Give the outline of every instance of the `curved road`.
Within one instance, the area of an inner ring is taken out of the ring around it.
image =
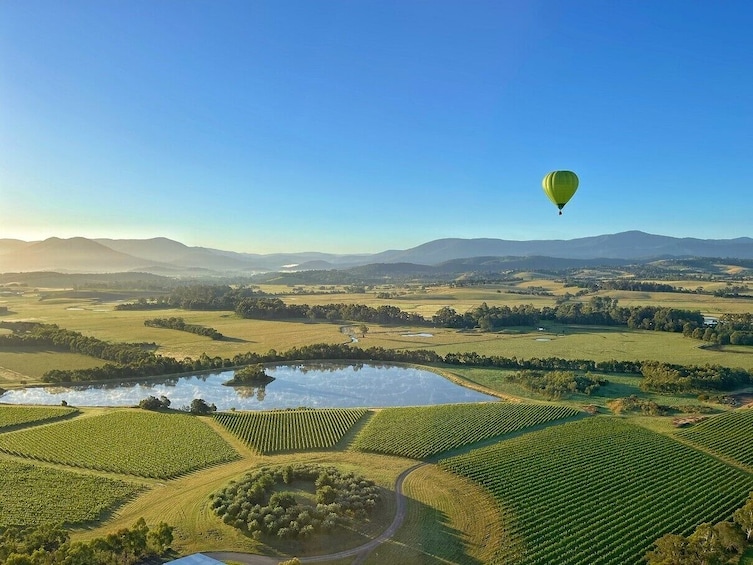
[[[396,514],[391,524],[382,534],[361,546],[331,554],[306,557],[299,557],[300,563],[313,563],[337,560],[349,557],[357,557],[356,563],[362,563],[371,552],[382,543],[391,538],[402,524],[406,513],[406,499],[403,493],[402,486],[405,479],[410,473],[429,463],[420,463],[403,471],[398,477],[395,484],[396,502]],[[221,551],[205,551],[200,553],[218,560],[225,561],[230,560],[249,565],[277,565],[282,561],[291,558],[279,557],[273,557],[239,552]]]

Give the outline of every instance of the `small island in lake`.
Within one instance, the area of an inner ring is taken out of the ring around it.
[[[256,364],[247,366],[235,371],[233,378],[222,384],[229,386],[242,386],[267,384],[276,379],[266,373],[262,364]]]

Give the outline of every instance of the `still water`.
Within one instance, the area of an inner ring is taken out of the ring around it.
[[[295,365],[283,365],[264,369],[276,379],[267,385],[252,387],[230,387],[223,384],[233,377],[233,371],[127,383],[115,383],[61,387],[35,387],[8,391],[0,397],[0,403],[60,405],[63,400],[72,406],[132,406],[149,396],[170,398],[172,408],[181,408],[190,404],[193,399],[202,398],[209,404],[215,404],[218,410],[261,410],[304,407],[319,408],[346,407],[382,407],[492,401],[496,398],[455,384],[439,375],[428,370],[377,364],[306,363]]]

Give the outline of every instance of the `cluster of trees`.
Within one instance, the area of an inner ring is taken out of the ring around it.
[[[163,395],[158,398],[151,395],[146,398],[142,399],[139,403],[139,407],[146,410],[165,410],[170,408],[171,402],[167,397]]]
[[[744,552],[748,544],[753,541],[753,492],[745,505],[734,513],[732,521],[724,521],[716,524],[706,523],[699,525],[692,534],[686,537],[678,534],[668,534],[654,542],[654,547],[644,556],[649,565],[723,565]]]
[[[714,344],[723,345],[731,344],[734,345],[753,345],[753,314],[749,313],[743,313],[741,314],[725,314],[719,317],[715,325],[703,328],[688,328],[683,331],[684,335],[697,339],[701,339]]]
[[[651,306],[619,307],[617,299],[595,296],[587,303],[565,301],[554,307],[537,308],[532,305],[504,306],[488,306],[485,302],[461,315],[450,307],[444,307],[433,316],[432,321],[435,325],[442,327],[465,329],[479,328],[483,331],[493,331],[503,327],[516,326],[535,326],[546,321],[551,321],[566,324],[591,325],[620,325],[635,329],[644,329],[673,332],[681,332],[703,327],[704,319],[700,312],[666,307]]]
[[[150,395],[139,402],[139,407],[148,410],[168,410],[172,402],[164,395],[159,398]],[[182,407],[182,410],[197,415],[207,415],[217,411],[217,408],[215,404],[208,405],[202,398],[192,399],[190,405]]]
[[[596,292],[600,290],[613,290],[628,291],[651,292],[672,292],[674,293],[687,292],[684,288],[674,286],[669,284],[650,281],[646,281],[630,278],[632,279],[616,279],[606,280],[584,279],[565,279],[564,287],[574,287],[586,289],[592,292]]]
[[[297,304],[287,305],[281,299],[272,297],[261,297],[259,298],[246,298],[240,301],[235,308],[235,313],[244,318],[269,320],[292,319],[338,321],[344,320],[388,324],[400,324],[427,325],[426,320],[419,314],[403,312],[400,308],[388,305],[382,305],[375,308],[366,305],[354,304],[332,304],[311,306],[304,304]]]
[[[733,298],[751,298],[750,289],[747,284],[734,285],[729,281],[726,286],[718,289],[713,292],[713,295],[718,297]]]
[[[148,319],[144,321],[144,325],[148,327],[154,327],[178,330],[192,333],[203,336],[209,337],[213,340],[220,340],[224,339],[224,335],[215,329],[195,324],[187,324],[182,317],[171,317],[169,318],[160,318]]]
[[[142,310],[176,308],[191,310],[234,310],[236,306],[243,298],[266,295],[254,287],[241,287],[237,288],[226,285],[187,285],[173,289],[169,295],[149,299],[141,298],[135,302],[119,304],[114,309],[119,310]]]
[[[223,384],[230,386],[259,385],[267,384],[275,379],[266,373],[263,365],[259,363],[244,367],[235,371],[233,378]]]
[[[13,330],[11,334],[0,335],[0,345],[10,346],[41,345],[87,355],[109,361],[126,364],[139,363],[150,359],[154,354],[149,350],[157,346],[153,344],[111,343],[89,336],[85,336],[79,332],[63,329],[54,324],[46,324],[31,322],[3,322],[0,326]]]
[[[641,366],[641,373],[643,377],[639,387],[645,391],[650,391],[670,393],[707,390],[728,391],[750,384],[753,380],[751,372],[740,368],[732,368],[715,365],[693,366],[685,366],[654,361],[644,361]]]
[[[524,370],[507,377],[510,382],[519,384],[550,399],[559,399],[574,393],[581,393],[589,395],[596,391],[601,386],[608,382],[591,374],[579,375],[571,371],[551,371],[547,372],[528,370]]]
[[[264,469],[245,475],[241,481],[232,483],[214,495],[211,505],[214,511],[225,523],[250,533],[257,539],[264,535],[286,538],[305,539],[318,532],[328,532],[349,520],[365,518],[376,506],[380,497],[378,487],[371,481],[351,473],[344,473],[333,467],[322,467],[315,465],[298,465]],[[313,482],[316,490],[316,506],[299,503],[292,492],[281,490],[279,485],[291,485],[294,481]]]
[[[9,565],[82,565],[105,564],[134,565],[150,559],[157,559],[168,554],[173,540],[173,528],[165,523],[160,523],[150,530],[142,517],[130,528],[122,529],[109,535],[86,542],[71,542],[69,533],[60,525],[46,524],[28,527],[8,527],[0,532],[0,562]]]

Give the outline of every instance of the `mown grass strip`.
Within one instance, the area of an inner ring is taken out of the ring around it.
[[[503,549],[493,563],[520,563],[524,565],[551,563],[619,565],[640,563],[654,540],[669,532],[688,534],[698,523],[723,520],[742,504],[753,487],[753,476],[672,439],[616,418],[596,417],[543,429],[459,456],[440,461],[440,466],[483,485],[515,519],[515,527],[525,540],[523,554],[507,555]]]
[[[424,407],[390,408],[380,410],[356,438],[353,445],[354,449],[420,459],[547,422],[574,416],[580,412],[572,408],[554,405],[536,405],[497,403],[442,405]]]
[[[270,453],[295,450],[299,451],[332,448],[367,411],[363,409],[306,409],[262,412],[226,413],[215,414],[215,419],[231,432],[248,445],[261,453]]]
[[[66,407],[32,406],[22,406],[0,405],[0,433],[12,429],[28,425],[38,424],[72,416],[78,412],[76,408]]]
[[[183,413],[159,413],[136,410],[120,410],[97,416],[78,419],[0,435],[0,451],[27,458],[85,468],[148,477],[166,479],[212,465],[236,459],[238,455],[225,441],[200,418]]]
[[[108,513],[143,489],[142,485],[91,474],[84,474],[20,462],[0,460],[0,528],[12,525],[24,526],[49,522],[63,522],[70,525],[103,519]]]
[[[746,408],[724,413],[710,418],[691,427],[678,431],[677,435],[693,443],[736,461],[753,469],[753,409]]]

